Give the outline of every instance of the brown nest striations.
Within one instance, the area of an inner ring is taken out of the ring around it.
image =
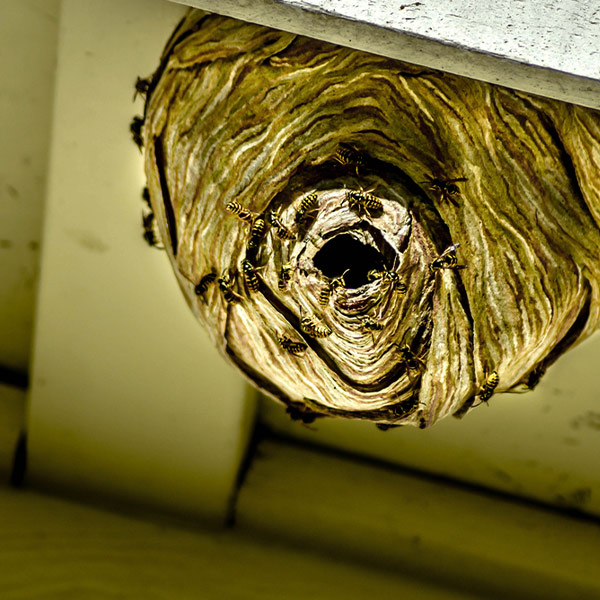
[[[490,398],[494,392],[532,388],[552,361],[598,327],[600,268],[600,118],[597,112],[199,11],[190,11],[170,39],[155,74],[135,86],[146,97],[145,116],[133,127],[144,152],[152,218],[145,220],[147,235],[164,245],[187,301],[220,350],[261,390],[288,405],[291,416],[308,422],[321,415],[372,420],[384,426],[406,424],[427,427],[448,414],[461,415]]]

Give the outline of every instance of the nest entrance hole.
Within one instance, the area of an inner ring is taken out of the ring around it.
[[[372,269],[383,270],[386,264],[384,256],[375,247],[364,244],[350,234],[341,234],[328,241],[315,255],[313,260],[314,266],[329,278],[339,277],[348,269],[344,279],[347,288],[358,288],[368,283],[367,273]]]

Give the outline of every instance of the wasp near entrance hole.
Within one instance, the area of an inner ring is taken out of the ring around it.
[[[319,303],[321,306],[325,306],[328,304],[333,293],[335,291],[341,287],[345,287],[345,283],[344,276],[349,270],[348,268],[341,276],[334,278],[330,279],[321,290],[319,294]]]

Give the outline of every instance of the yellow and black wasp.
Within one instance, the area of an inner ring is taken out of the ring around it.
[[[380,199],[367,192],[361,191],[347,191],[345,195],[345,199],[348,203],[350,210],[354,211],[360,216],[364,214],[365,216],[372,217],[382,213],[383,211],[383,205]]]
[[[358,177],[358,168],[365,164],[365,157],[355,147],[347,146],[340,146],[336,151],[333,157],[334,160],[340,164],[345,166],[350,165],[354,165]]]
[[[295,215],[295,222],[299,224],[306,218],[308,214],[317,209],[318,202],[318,198],[317,193],[313,193],[308,195],[303,198],[297,211]]]
[[[263,237],[266,231],[266,223],[264,219],[260,215],[254,219],[250,231],[250,235],[248,243],[248,248],[251,249],[257,247],[260,241]]]
[[[311,337],[316,338],[323,338],[331,335],[332,331],[327,325],[320,324],[318,320],[313,316],[309,316],[307,317],[303,317],[300,324],[302,331]]]
[[[259,214],[248,210],[244,207],[237,201],[233,200],[226,205],[225,210],[235,216],[242,221],[250,223],[253,223]]]
[[[320,291],[318,300],[320,305],[323,306],[327,306],[333,293],[335,291],[342,287],[345,287],[345,281],[344,276],[349,270],[348,268],[342,275],[334,278],[330,279]]]
[[[306,343],[294,341],[287,336],[283,334],[278,334],[278,341],[282,348],[289,353],[295,355],[299,355],[303,353],[307,348]]]
[[[296,234],[292,232],[289,228],[285,226],[280,217],[278,212],[274,211],[270,211],[269,216],[269,221],[275,230],[275,234],[279,239],[284,240],[292,240],[296,238]]]
[[[260,288],[261,283],[259,278],[257,274],[257,269],[253,266],[249,260],[244,259],[241,264],[241,268],[244,279],[249,290],[254,293],[258,292]]]
[[[450,201],[453,205],[458,206],[456,200],[460,195],[461,192],[456,183],[468,181],[465,177],[444,180],[437,178],[432,178],[427,182],[429,185],[429,189],[437,193],[441,202]]]
[[[278,284],[278,288],[281,292],[286,291],[288,286],[291,279],[292,270],[292,266],[288,264],[282,266],[279,272]]]
[[[396,291],[400,295],[406,294],[407,290],[407,285],[401,281],[399,274],[395,271],[387,270],[382,270],[372,269],[367,274],[367,278],[370,283],[379,279],[385,282],[388,282],[390,286],[390,290]]]
[[[234,279],[229,272],[225,271],[217,281],[219,288],[222,293],[224,300],[228,303],[233,303],[238,301],[242,298],[235,292],[233,290]]]
[[[444,269],[463,269],[467,266],[459,264],[456,255],[456,251],[460,244],[456,243],[449,247],[433,261],[429,265],[431,271],[433,272]]]
[[[492,396],[499,383],[499,376],[496,370],[493,370],[488,377],[487,372],[483,374],[486,378],[485,381],[480,390],[478,395],[480,402],[485,402],[486,404]]]

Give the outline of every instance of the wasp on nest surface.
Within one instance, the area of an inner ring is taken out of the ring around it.
[[[600,120],[597,112],[454,76],[251,24],[192,9],[169,40],[158,69],[151,77],[138,79],[134,90],[145,98],[144,116],[135,118],[131,130],[135,143],[144,151],[150,212],[143,217],[147,242],[161,241],[197,319],[223,339],[227,358],[259,388],[286,405],[291,416],[307,422],[315,415],[375,421],[382,430],[405,424],[426,428],[447,415],[460,416],[491,399],[493,394],[535,384],[555,357],[596,330],[600,319],[600,215],[598,155]],[[595,152],[578,151],[593,144]],[[527,130],[512,125],[527,122]]]

